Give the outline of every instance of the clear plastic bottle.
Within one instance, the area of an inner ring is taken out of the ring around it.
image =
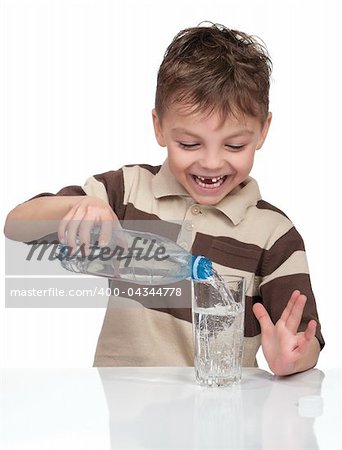
[[[70,271],[132,282],[144,285],[159,285],[172,283],[186,278],[205,279],[211,276],[213,271],[211,261],[202,256],[193,256],[173,241],[155,234],[122,229],[114,229],[111,240],[107,247],[98,247],[98,241],[99,229],[94,229],[91,234],[89,254],[85,254],[84,248],[76,242],[76,253],[69,257],[69,248],[61,243],[57,257],[64,268]]]

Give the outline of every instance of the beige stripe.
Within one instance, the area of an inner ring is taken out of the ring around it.
[[[107,203],[109,203],[108,197],[105,186],[102,182],[100,182],[93,177],[89,177],[86,181],[85,185],[83,186],[83,190],[85,191],[87,195],[92,196],[99,198],[103,200]]]
[[[293,227],[293,224],[285,217],[273,211],[259,209],[255,207],[250,207],[247,211],[245,219],[237,226],[230,224],[227,220],[223,220],[223,214],[216,210],[206,207],[201,207],[203,213],[199,219],[196,218],[195,227],[196,231],[213,236],[225,236],[230,237],[242,242],[256,245],[267,250],[271,248],[276,241]]]
[[[147,309],[134,300],[111,296],[108,305],[102,329],[99,338],[94,361],[94,366],[186,366],[193,365],[192,325],[188,322],[175,318],[169,314]]]
[[[135,207],[144,211],[150,213],[148,206],[151,204],[150,201],[152,197],[151,183],[154,175],[146,169],[138,166],[131,167],[123,167],[124,187],[125,185],[124,199],[123,201],[125,205],[129,202],[134,204]]]
[[[260,284],[260,288],[269,282],[279,277],[298,274],[298,273],[302,273],[309,274],[308,265],[306,255],[304,251],[295,252],[280,266],[271,274],[263,278],[263,282]]]
[[[169,197],[165,201],[156,199],[153,194],[152,189],[152,182],[154,175],[146,169],[137,166],[132,167],[124,167],[123,172],[125,188],[123,204],[132,203],[135,208],[144,212],[157,215],[161,220],[170,221],[181,221],[184,217],[184,213],[187,208],[187,202],[193,203],[192,199],[185,197]]]

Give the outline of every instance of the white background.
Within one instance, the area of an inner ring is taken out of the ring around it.
[[[3,224],[7,213],[16,205],[40,192],[55,192],[64,186],[72,184],[82,185],[88,176],[133,163],[160,164],[165,158],[165,150],[158,147],[154,138],[151,119],[157,71],[167,45],[179,30],[209,20],[259,36],[266,42],[274,64],[271,92],[272,127],[264,147],[257,154],[252,176],[257,178],[264,199],[282,209],[293,221],[304,238],[326,346],[317,365],[323,369],[339,365],[340,343],[340,302],[341,204],[340,197],[341,110],[341,10],[338,0],[323,2],[290,0],[286,2],[243,0],[180,1],[140,0],[1,0],[1,122],[1,219]],[[3,296],[1,302],[1,367],[88,367],[92,365],[95,347],[105,309],[5,309]],[[4,280],[4,260],[0,279]],[[4,238],[0,246],[3,254]]]

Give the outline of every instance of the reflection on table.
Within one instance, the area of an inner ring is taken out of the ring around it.
[[[195,385],[193,367],[122,368],[65,369],[12,369],[2,370],[1,375],[4,381],[3,418],[4,432],[0,447],[13,450],[57,448],[86,450],[95,448],[100,450],[133,448],[178,449],[261,449],[265,450],[340,449],[340,371],[336,369],[323,372],[317,369],[287,377],[276,377],[260,369],[243,369],[243,378],[240,385],[222,388],[206,388]]]
[[[313,426],[315,418],[323,413],[322,406],[321,385],[325,375],[317,369],[291,377],[279,378],[259,369],[244,369],[242,384],[226,388],[202,388],[194,385],[192,371],[184,368],[160,368],[158,372],[153,368],[136,369],[129,375],[129,369],[120,369],[98,368],[101,377],[110,413],[110,427],[112,448],[127,447],[136,445],[142,448],[214,448],[237,449],[251,448],[276,449],[319,449]]]

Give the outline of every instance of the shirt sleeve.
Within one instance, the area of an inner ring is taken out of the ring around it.
[[[125,206],[123,203],[124,193],[124,187],[123,170],[121,169],[115,171],[111,171],[89,177],[83,186],[72,185],[64,187],[54,194],[49,192],[45,192],[37,195],[26,201],[41,197],[54,196],[85,196],[87,195],[96,197],[103,200],[109,204],[120,220],[122,220],[124,216]]]
[[[271,248],[265,251],[262,267],[262,281],[260,284],[260,291],[263,304],[267,310],[273,322],[278,321],[293,291],[298,290],[307,297],[307,301],[305,305],[301,322],[298,331],[304,331],[309,321],[313,319],[317,321],[317,325],[316,336],[322,349],[325,344],[321,331],[321,327],[318,316],[314,294],[312,289],[303,239],[293,226],[289,231],[282,236],[273,244]]]

